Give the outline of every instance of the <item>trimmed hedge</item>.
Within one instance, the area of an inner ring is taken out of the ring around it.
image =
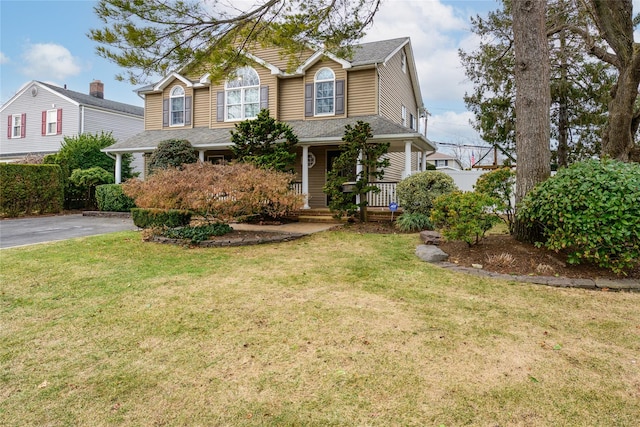
[[[134,200],[126,195],[124,193],[120,184],[106,184],[97,186],[95,195],[97,202],[99,211],[118,212],[129,212],[131,209],[136,207]]]
[[[165,227],[171,228],[187,226],[191,220],[192,213],[186,210],[145,208],[135,208],[131,210],[134,225],[140,228]]]
[[[5,164],[0,164],[0,215],[8,217],[16,217],[22,215],[57,213],[63,211],[63,195],[62,172],[60,166],[56,165]]]

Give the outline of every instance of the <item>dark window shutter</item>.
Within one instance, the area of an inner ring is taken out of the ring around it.
[[[336,80],[335,83],[335,114],[340,115],[345,113],[345,109],[344,100],[345,99],[344,92],[345,80]]]
[[[412,113],[410,113],[409,116],[409,125],[412,130],[414,127],[414,117]]]
[[[10,139],[11,139],[12,135],[12,124],[13,126],[12,119],[12,115],[9,115],[8,118],[8,123],[7,138]]]
[[[163,99],[162,107],[163,109],[162,113],[163,115],[163,127],[168,127],[169,125],[169,99]]]
[[[46,131],[47,123],[46,124],[47,118],[47,112],[46,110],[42,112],[42,119],[41,132],[43,136],[46,135]]]
[[[225,113],[224,115],[225,108],[224,104],[225,100],[225,92],[223,91],[218,91],[217,94],[217,120],[218,122],[222,122],[224,121]]]
[[[23,113],[21,117],[21,138],[25,138],[26,136],[26,113]]]
[[[267,86],[261,86],[260,89],[260,109],[268,109],[269,107],[269,87]]]
[[[186,96],[185,99],[185,113],[184,124],[187,125],[191,125],[192,109],[192,97],[190,96]]]
[[[307,83],[309,84],[305,84],[305,117],[313,116],[314,114],[313,101],[313,92],[314,84],[312,83]]]
[[[62,110],[61,108],[57,110],[57,125],[56,134],[60,135],[61,133],[62,135]]]

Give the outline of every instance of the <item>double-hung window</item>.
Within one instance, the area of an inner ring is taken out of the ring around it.
[[[170,93],[170,126],[184,126],[185,114],[185,93],[184,89],[180,86],[175,86]]]
[[[225,96],[226,100],[225,105],[225,120],[232,121],[248,119],[257,117],[260,110],[260,80],[256,71],[250,67],[243,67],[237,70],[235,78],[227,81],[225,85]]]
[[[332,70],[328,68],[321,68],[316,74],[314,79],[315,89],[315,115],[330,115],[335,114],[335,76]]]
[[[56,135],[58,126],[57,123],[58,112],[57,108],[52,110],[47,110],[46,115],[46,135]]]
[[[24,125],[23,121],[25,114],[16,114],[11,116],[11,127],[10,138],[20,138],[24,137]]]

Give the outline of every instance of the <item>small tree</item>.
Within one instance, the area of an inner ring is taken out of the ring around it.
[[[390,143],[373,143],[369,141],[373,136],[369,123],[358,120],[355,126],[347,125],[343,139],[344,143],[340,148],[342,152],[334,162],[332,169],[327,175],[327,180],[323,189],[324,193],[330,196],[329,209],[341,218],[344,214],[353,215],[359,210],[361,222],[367,222],[367,193],[372,192],[378,193],[380,189],[376,186],[371,184],[371,179],[382,179],[384,175],[384,168],[389,167],[389,160],[383,157],[388,151]],[[347,182],[355,182],[352,192],[343,192],[343,185]],[[357,174],[355,170],[357,164],[362,165],[362,171]],[[359,195],[359,202],[356,201]]]
[[[87,201],[88,206],[93,208],[97,206],[95,195],[96,186],[104,184],[110,184],[114,183],[114,178],[112,174],[100,167],[93,167],[88,169],[77,169],[73,171],[70,177],[70,182],[78,188],[83,190],[86,192],[88,203]]]
[[[116,143],[111,133],[102,132],[94,134],[86,133],[72,137],[65,137],[58,153],[45,156],[43,163],[48,164],[56,164],[60,166],[62,172],[65,202],[67,208],[73,207],[73,200],[82,197],[86,189],[77,186],[70,181],[71,173],[77,169],[90,169],[94,167],[100,167],[114,176],[115,170],[115,160],[100,150]],[[131,154],[124,154],[122,158],[122,178],[127,179],[133,176],[131,165],[133,158]]]
[[[210,163],[199,162],[194,164],[187,164],[181,169],[172,168],[158,171],[144,181],[130,180],[123,184],[123,192],[135,200],[136,205],[141,208],[179,209],[195,212],[214,222],[260,216],[274,218],[284,216],[302,207],[302,197],[298,195],[290,188],[291,174],[282,172],[258,168],[254,165],[245,163],[235,163],[227,165],[214,165]]]
[[[515,182],[515,172],[508,168],[502,168],[487,173],[480,176],[474,187],[475,191],[489,195],[497,201],[496,210],[504,214],[504,217],[499,217],[505,221],[511,234],[513,234],[514,224],[515,207],[512,202],[512,197],[514,196]]]
[[[269,110],[263,108],[256,118],[243,121],[235,125],[235,130],[231,130],[231,140],[234,145],[230,148],[236,158],[241,162],[251,163],[261,168],[271,169],[284,172],[292,171],[296,156],[294,148],[298,140],[292,129],[287,123],[279,122],[269,116]]]
[[[198,162],[198,155],[196,151],[187,140],[169,139],[170,140],[161,141],[150,157],[148,167],[150,175],[159,169],[175,168],[179,168],[186,164]]]

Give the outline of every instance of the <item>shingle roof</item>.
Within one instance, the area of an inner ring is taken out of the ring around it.
[[[308,120],[291,121],[287,122],[291,127],[301,142],[338,142],[344,135],[346,124],[353,125],[359,120],[369,123],[375,138],[406,136],[407,139],[424,138],[414,130],[394,123],[383,117],[375,115],[340,119]],[[160,141],[171,139],[186,139],[195,147],[215,148],[215,146],[225,146],[230,145],[230,128],[212,129],[205,127],[165,130],[148,130],[135,135],[127,140],[121,141],[105,149],[109,152],[130,151],[141,151],[154,149]]]
[[[67,89],[54,85],[38,81],[38,83],[83,105],[91,106],[107,110],[119,112],[144,117],[144,108],[124,103],[99,98],[89,95]]]
[[[406,43],[409,39],[407,36],[402,38],[399,38],[366,43],[353,46],[353,56],[350,62],[353,66],[370,65],[368,64],[382,63],[396,50]]]

